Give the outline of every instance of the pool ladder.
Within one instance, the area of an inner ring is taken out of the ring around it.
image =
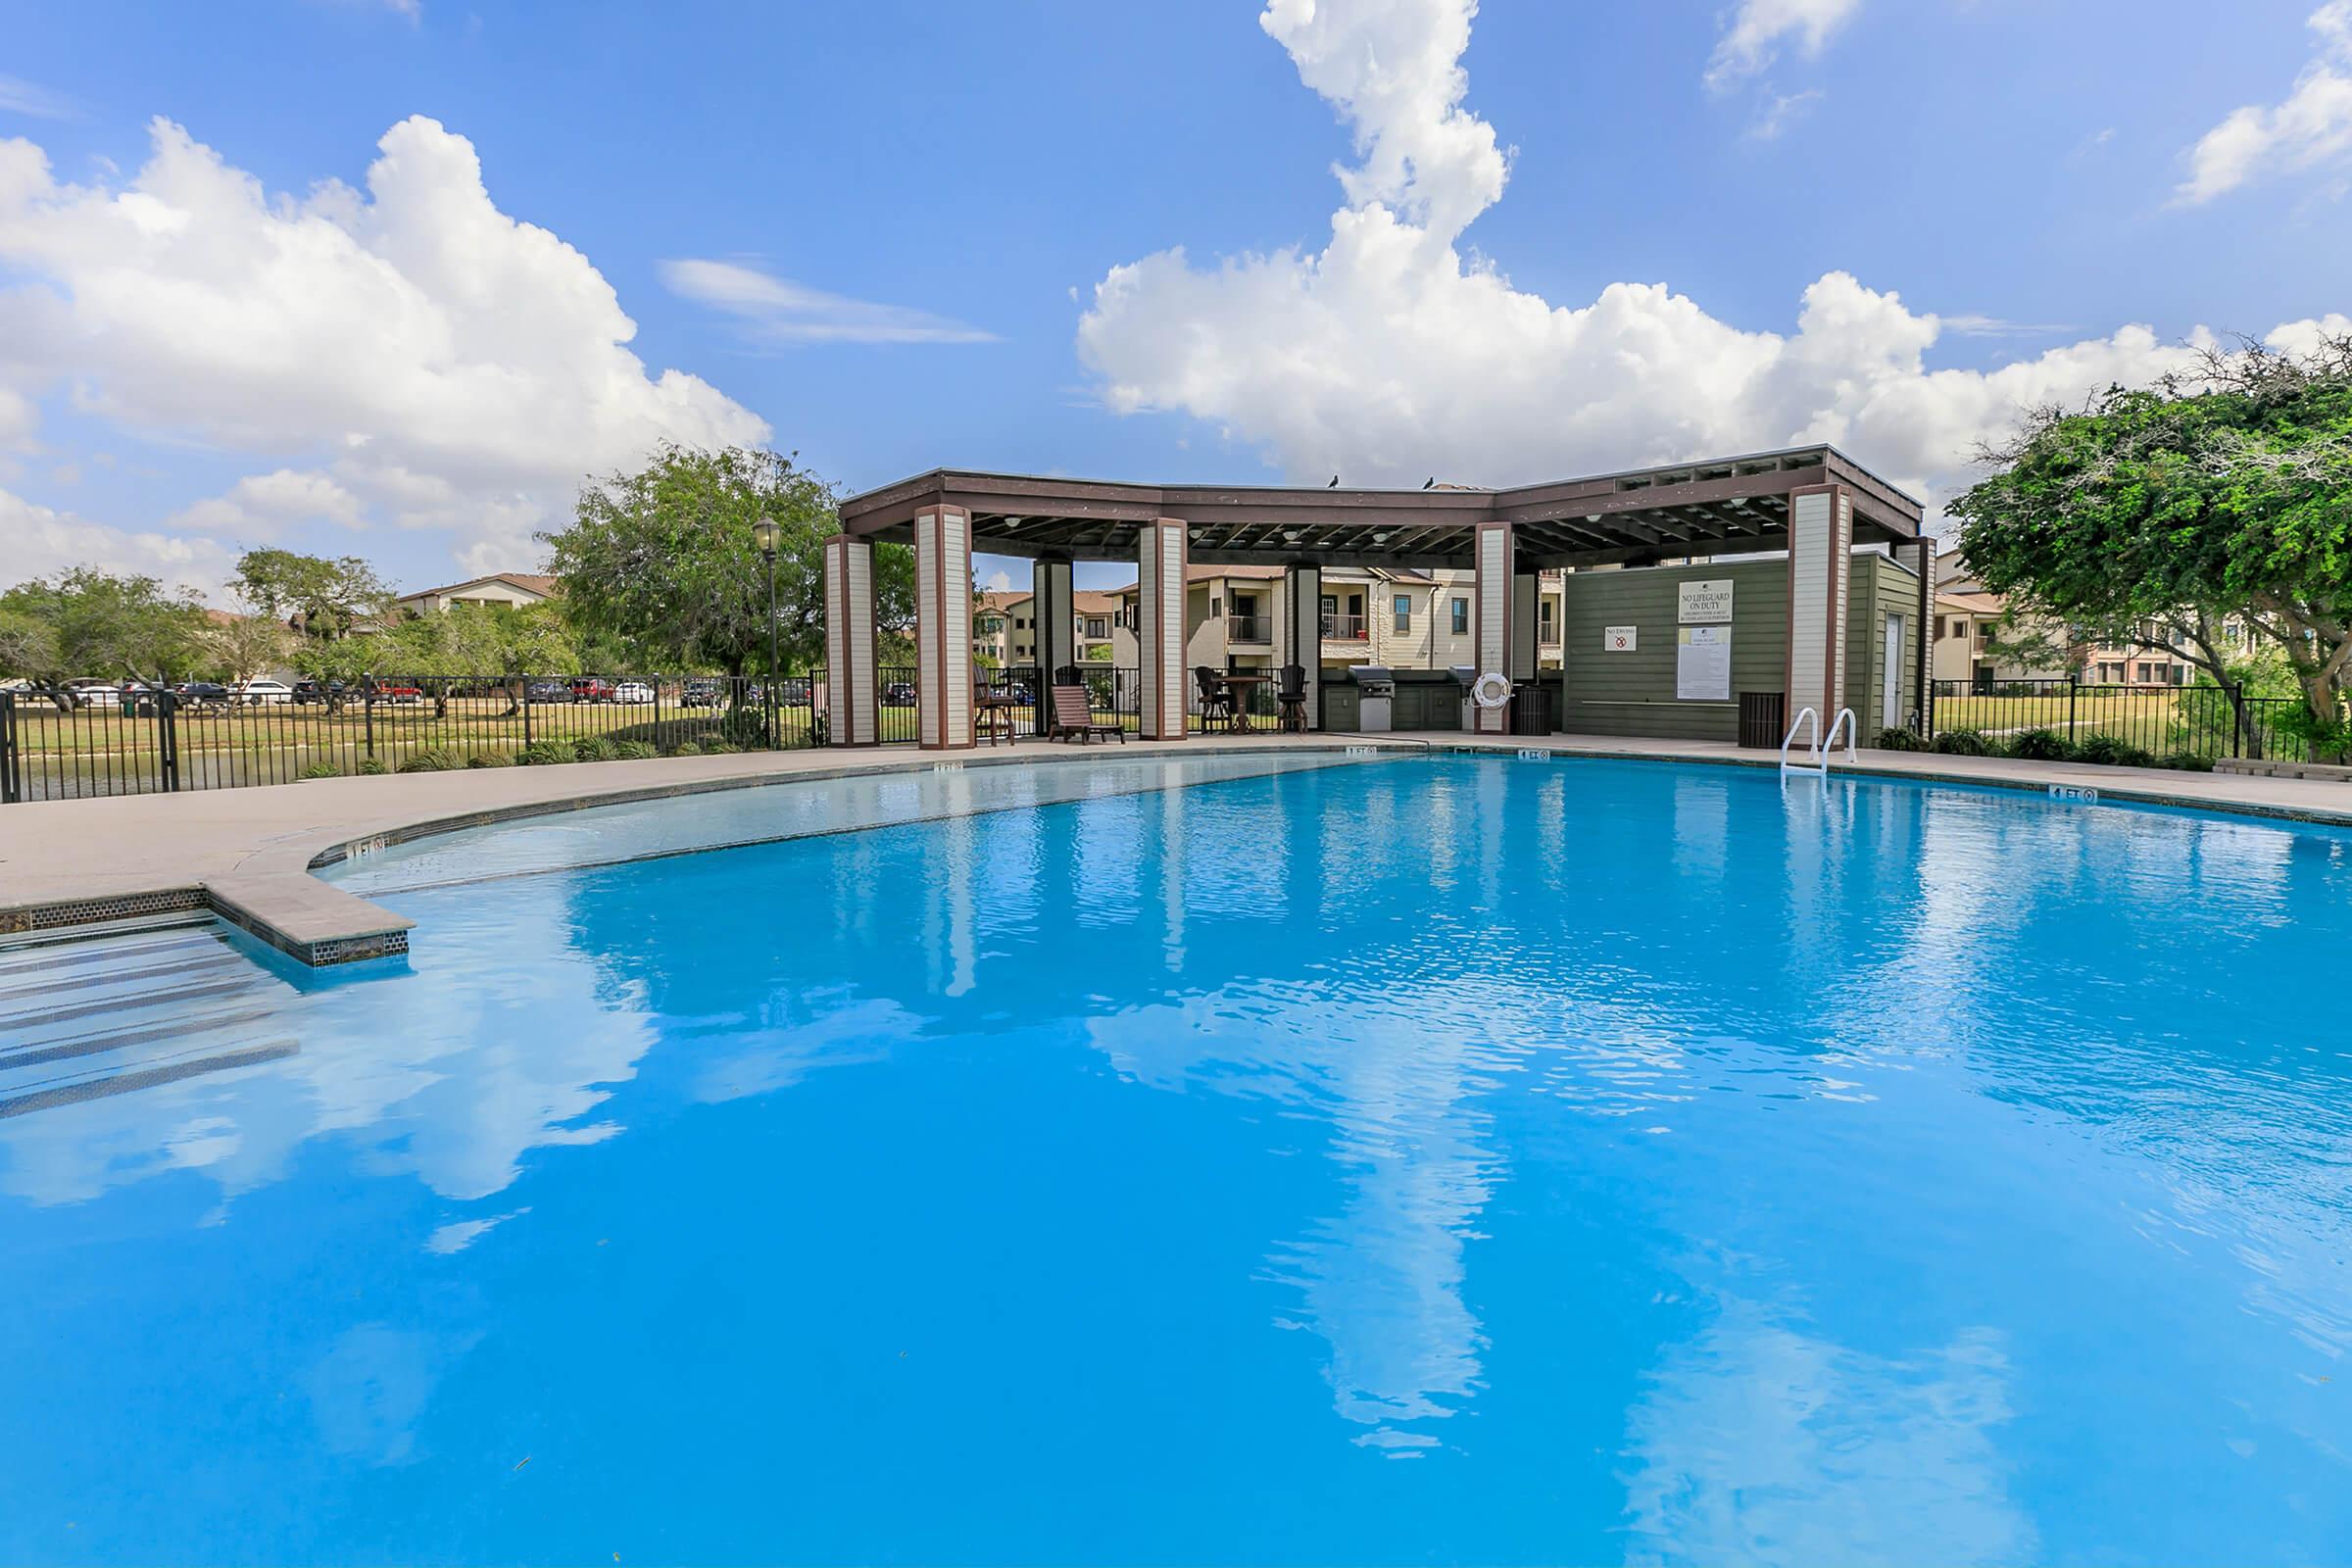
[[[1784,776],[1792,772],[1827,776],[1831,755],[1842,733],[1845,744],[1845,760],[1850,764],[1856,760],[1855,747],[1856,715],[1850,708],[1841,709],[1833,721],[1826,737],[1822,736],[1817,710],[1809,706],[1801,709],[1786,735],[1780,749],[1780,767]],[[1813,740],[1804,754],[1805,760],[1790,760],[1790,750],[1800,732],[1810,725]]]

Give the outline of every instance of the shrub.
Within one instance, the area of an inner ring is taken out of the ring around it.
[[[1883,750],[1911,752],[1921,750],[1922,743],[1918,735],[1908,728],[1895,726],[1882,729],[1877,735],[1874,745]]]
[[[376,776],[389,774],[391,770],[382,760],[374,758],[366,758],[359,761],[354,770],[358,775]]]
[[[660,757],[659,748],[645,741],[632,740],[614,744],[612,748],[616,760],[645,760]]]
[[[614,760],[616,751],[612,743],[602,736],[581,738],[572,744],[575,760],[582,761],[602,761]]]
[[[2156,766],[2176,770],[2209,772],[2213,770],[2214,762],[2212,759],[2195,753],[2177,751],[2157,760]]]
[[[702,755],[703,749],[699,743],[693,740],[685,740],[677,744],[669,750],[668,755],[675,757],[689,757]]]
[[[429,748],[413,754],[399,764],[398,771],[408,773],[453,770],[463,765],[462,760],[455,752],[440,748]]]
[[[740,750],[763,744],[766,734],[764,717],[758,708],[744,707],[730,710],[719,722],[718,733],[725,741],[733,743],[734,749]]]
[[[2099,765],[2147,767],[2155,765],[2153,754],[2107,734],[2094,734],[2080,745],[2077,754],[2077,760]]]
[[[334,762],[325,760],[318,760],[306,764],[298,770],[296,777],[303,780],[340,777],[342,772]]]
[[[1928,749],[1937,754],[1977,757],[1985,757],[1993,754],[1992,744],[1982,732],[1972,729],[1958,729],[1936,733]]]
[[[2073,760],[2077,754],[2076,746],[2064,736],[2045,728],[2029,729],[2013,737],[2005,748],[2007,756],[2019,760],[2048,761],[2064,761]]]
[[[492,751],[473,754],[466,760],[467,768],[495,768],[514,765],[516,759],[510,751]]]
[[[530,743],[514,755],[516,762],[525,765],[542,765],[573,761],[577,760],[576,748],[570,743],[555,740],[543,740]]]
[[[724,739],[712,738],[705,741],[700,749],[704,755],[730,755],[739,753],[744,749]]]

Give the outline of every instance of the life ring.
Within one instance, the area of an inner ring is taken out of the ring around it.
[[[1478,678],[1471,688],[1472,699],[1481,709],[1494,710],[1503,707],[1512,696],[1512,683],[1503,673],[1491,671]]]

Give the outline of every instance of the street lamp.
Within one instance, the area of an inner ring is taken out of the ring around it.
[[[778,672],[776,614],[775,567],[780,538],[780,527],[773,518],[761,517],[754,523],[754,539],[765,565],[767,601],[767,677],[763,699],[766,738],[769,749],[774,749],[776,742],[776,691]]]

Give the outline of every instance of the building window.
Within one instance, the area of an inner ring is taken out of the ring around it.
[[[1223,613],[1221,601],[1219,597],[1213,595],[1209,597],[1208,610],[1208,615],[1213,618],[1219,616]]]
[[[1405,634],[1410,632],[1410,620],[1411,601],[1408,595],[1399,594],[1393,597],[1393,612],[1394,631],[1398,634]]]
[[[1103,617],[1091,616],[1086,618],[1083,636],[1092,639],[1100,639],[1108,636],[1107,622]]]
[[[1469,634],[1470,603],[1468,599],[1456,596],[1450,602],[1451,633],[1456,636],[1465,636]]]

